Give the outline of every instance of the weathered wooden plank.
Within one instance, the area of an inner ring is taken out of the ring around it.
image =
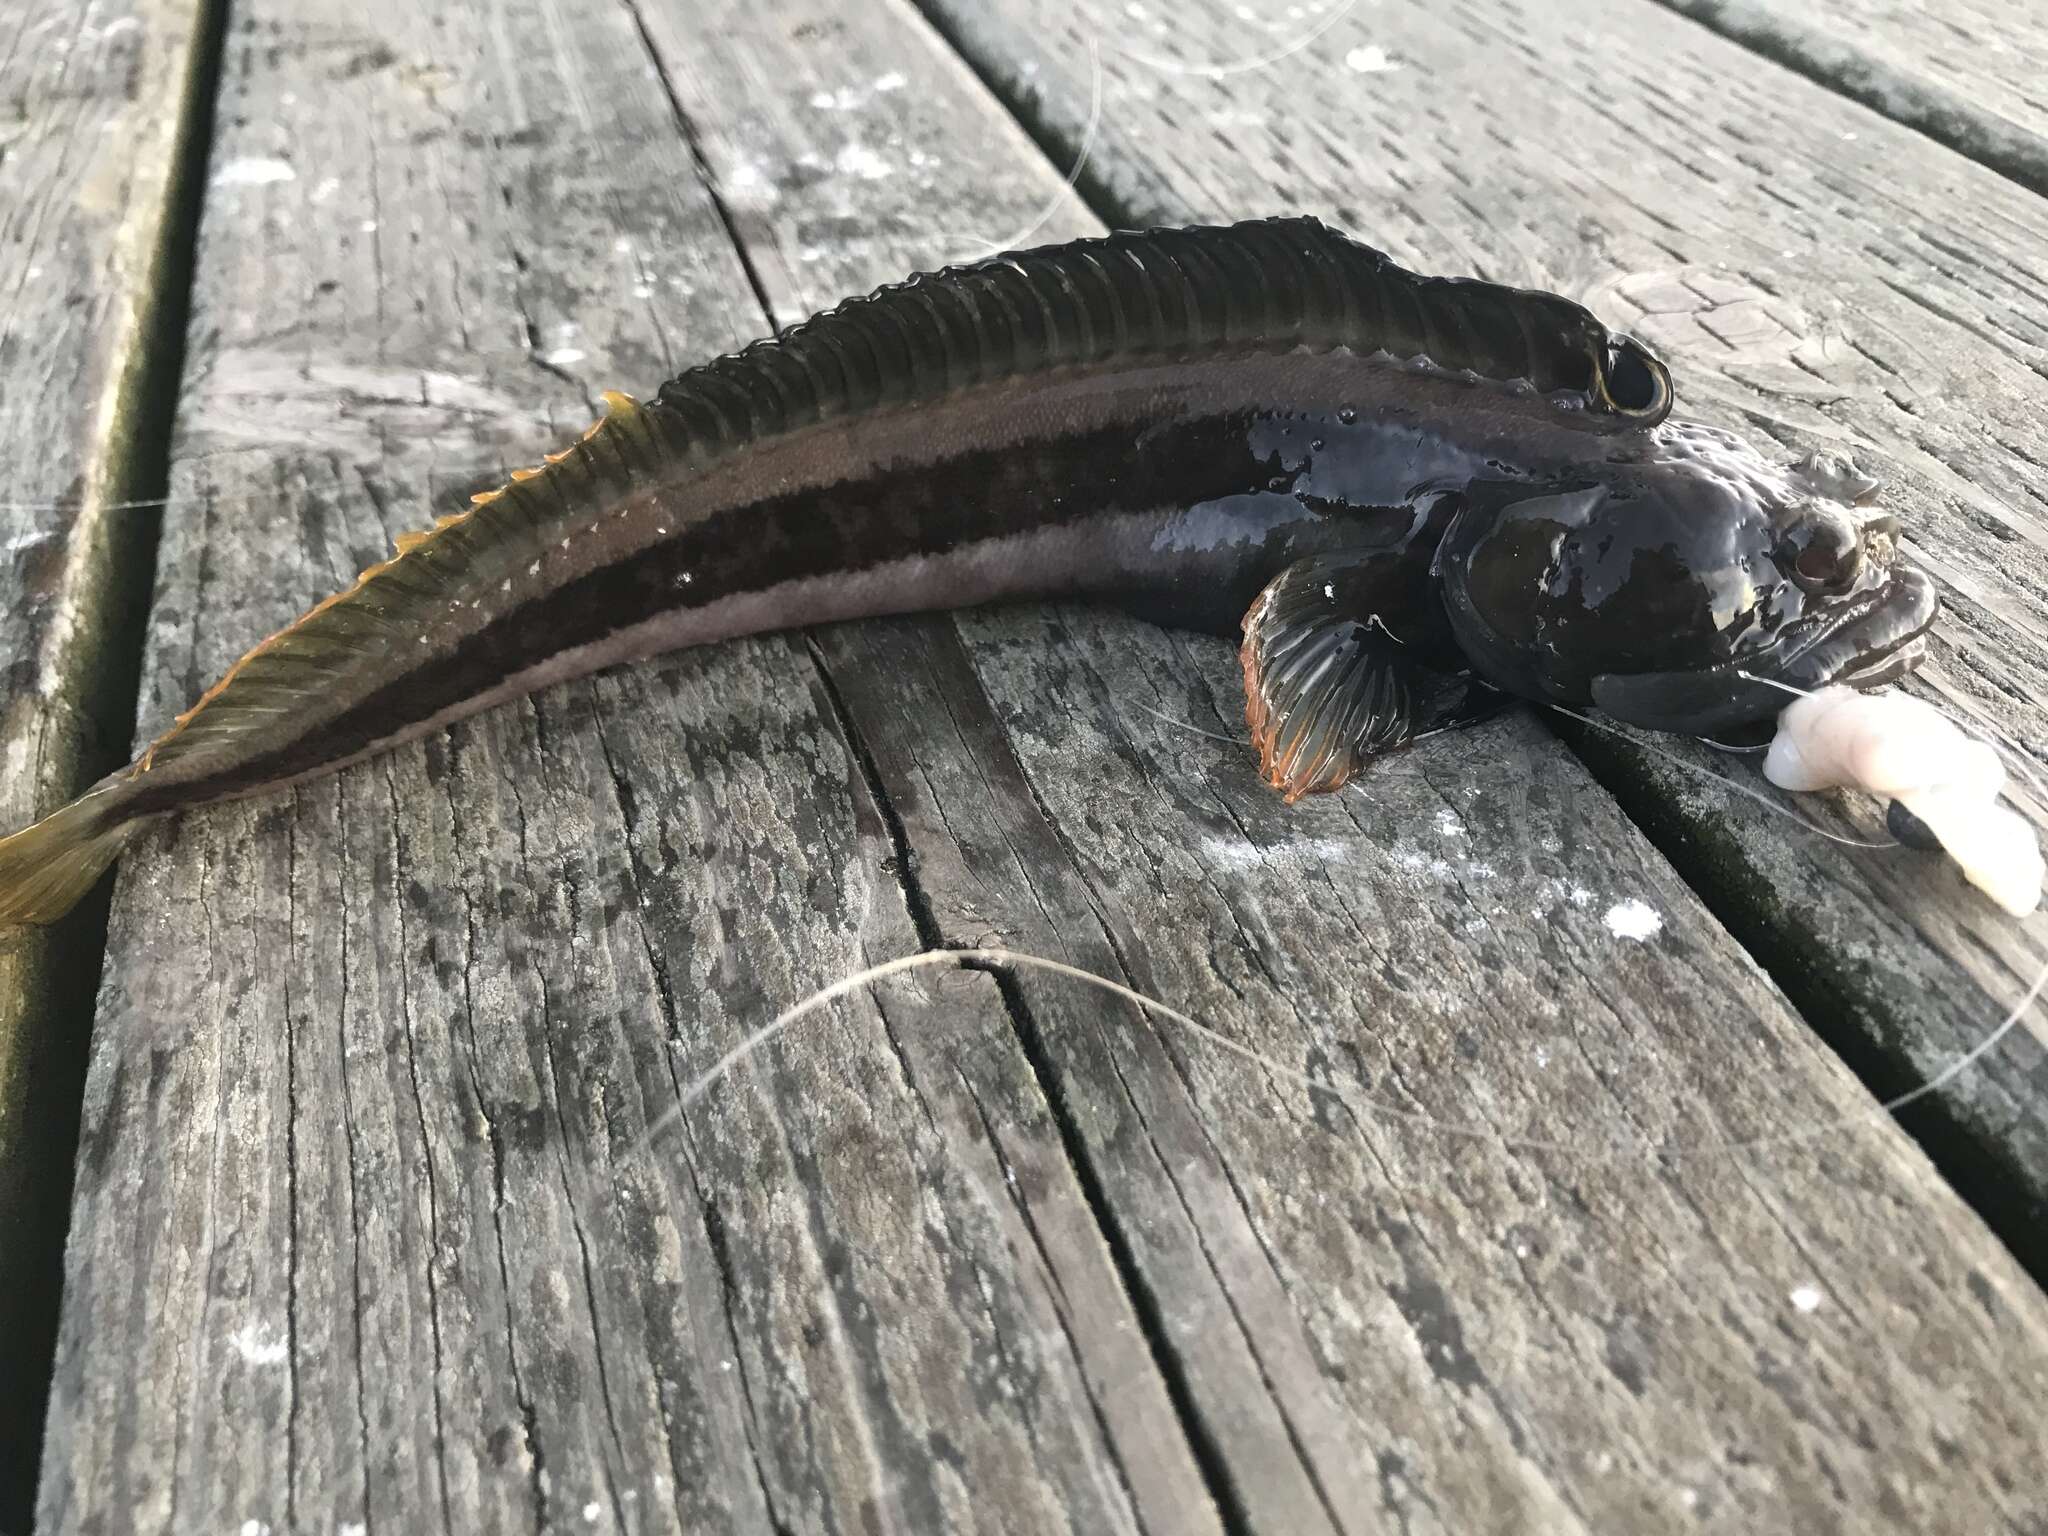
[[[126,860],[112,916],[40,1509],[45,1531],[91,1529],[1216,1530],[1215,1511],[992,979],[958,975],[851,1001],[648,1139],[694,1073],[813,984],[920,944],[889,830],[800,639],[723,648],[554,692],[299,793],[186,819]],[[243,648],[461,495],[581,429],[601,385],[639,385],[759,330],[760,315],[627,8],[592,0],[420,8],[394,0],[312,6],[257,1],[234,11],[144,695],[147,734]],[[1058,181],[1031,158],[983,204],[1005,218]]]
[[[1232,60],[1269,57],[1306,33],[1245,28],[1228,5],[1178,9],[1173,28],[1040,0],[968,8],[940,0],[934,11],[995,83],[1061,147],[1080,142],[1095,98],[1092,50],[1102,50],[1102,122],[1083,178],[1132,221],[1228,217],[1295,206],[1332,217],[1416,264],[1574,292],[1669,353],[1683,409],[1786,447],[1850,448],[1885,478],[1916,550],[1942,581],[1948,615],[1916,690],[1993,723],[2043,755],[2048,739],[2048,653],[2039,616],[2048,597],[2048,495],[2039,472],[2048,435],[2047,205],[1980,168],[1673,15],[1624,0],[1564,9],[1505,0],[1391,3],[1344,15],[1305,49],[1264,68],[1229,69]],[[2048,942],[2048,918],[2016,926],[1927,854],[1853,855],[1734,801],[1731,816],[1681,778],[1633,779],[1642,803],[1673,809],[1666,849],[1779,971],[1808,1020],[1827,1025],[1887,1089],[1928,1080],[1976,1046],[2032,980]],[[1942,1119],[1944,1158],[2038,1266],[2048,1197],[2048,1065],[2037,1012],[1922,1107]],[[1755,774],[1716,757],[1716,771]]]
[[[180,120],[204,41],[196,3],[25,0],[0,14],[0,464],[7,468],[0,504],[0,830],[11,830],[66,799],[120,757],[132,723],[135,627],[130,612],[145,587],[155,514],[118,505],[152,493],[152,361],[164,350],[156,319],[166,300],[178,301],[176,202]],[[27,1527],[70,1191],[70,1173],[103,916],[88,911],[50,933],[0,935],[0,1383],[0,1528]]]
[[[832,630],[818,643],[915,858],[917,897],[947,940],[1017,945],[1118,977],[1208,1018],[1289,1069],[1392,1106],[1391,1117],[1360,1110],[1034,975],[1010,994],[1190,1412],[1225,1506],[1246,1530],[1851,1530],[2023,1526],[2041,1515],[2032,1467],[2042,1438],[2023,1400],[2048,1381],[2048,1310],[2039,1292],[1548,732],[1526,716],[1429,743],[1354,794],[1288,810],[1255,783],[1246,753],[1162,723],[1151,710],[1235,738],[1239,687],[1229,650],[1080,610],[1043,610]],[[922,31],[898,9],[788,6],[768,29],[729,3],[648,24],[773,309],[789,319],[844,292],[1017,232],[963,229],[957,212],[1002,166],[982,145],[948,138],[950,72],[920,67]],[[1143,115],[1122,73],[1104,99],[1106,177],[1142,173],[1189,212],[1251,212],[1196,200],[1272,172],[1260,138],[1241,167],[1238,135]],[[1050,121],[1090,108],[1087,55],[1059,52],[1068,24],[1051,4],[1013,23],[980,7],[961,32],[1038,83]],[[1076,231],[1073,206],[1055,202],[1045,238]],[[1988,1288],[1995,1299],[1975,1314],[1950,1298]],[[1307,104],[1272,123],[1325,123]]]
[[[2048,63],[2048,34],[2037,7],[2024,0],[1837,0],[1826,6],[1800,5],[1794,0],[1660,0],[1672,8],[2040,192],[2048,192],[2048,100],[2039,87]]]

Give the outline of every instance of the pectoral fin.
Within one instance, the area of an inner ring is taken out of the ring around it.
[[[1295,562],[1269,583],[1245,615],[1240,659],[1245,677],[1247,722],[1260,757],[1261,776],[1291,804],[1307,794],[1337,790],[1379,754],[1399,749],[1425,732],[1490,713],[1505,700],[1463,670],[1443,670],[1439,651],[1403,638],[1371,607],[1371,579],[1351,556],[1323,556]]]

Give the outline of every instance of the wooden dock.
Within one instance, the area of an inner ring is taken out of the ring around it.
[[[1927,854],[1841,847],[1742,798],[1754,768],[1673,742],[1676,759],[1528,710],[1424,743],[1346,794],[1287,808],[1255,781],[1229,647],[1062,605],[851,625],[689,652],[543,693],[324,782],[186,818],[143,842],[89,909],[50,932],[0,939],[0,1532],[407,1532],[1741,1533],[2048,1532],[2048,1039],[2039,1007],[2000,1027],[2048,957],[2048,916],[2008,920]],[[2048,20],[2023,0],[1912,7],[1885,0],[1302,0],[15,0],[0,22],[0,818],[11,829],[127,757],[245,649],[432,519],[582,430],[606,388],[632,389],[913,269],[1117,226],[1314,211],[1418,266],[1569,292],[1670,358],[1683,409],[1791,453],[1845,447],[1879,474],[1947,608],[1916,691],[2048,754]],[[1119,981],[1211,1025],[1264,1064],[1100,991],[1034,969],[930,968],[852,992],[684,1103],[685,1085],[787,1005],[862,967],[938,946],[1028,951]],[[1869,837],[1870,809],[1815,801],[1801,813]]]

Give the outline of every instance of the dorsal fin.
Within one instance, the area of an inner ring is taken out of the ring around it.
[[[841,304],[787,331],[691,370],[659,391],[664,424],[707,452],[815,421],[1018,374],[1124,356],[1192,354],[1231,344],[1273,349],[1344,346],[1508,384],[1523,382],[1545,395],[1570,394],[1590,425],[1612,428],[1654,424],[1671,406],[1668,373],[1638,342],[1611,334],[1589,310],[1560,296],[1468,279],[1421,276],[1312,217],[1289,217],[1218,226],[1127,232],[1008,254],[919,276]]]
[[[328,598],[247,652],[143,754],[131,772],[136,776],[187,758],[230,747],[242,730],[272,724],[277,713],[332,686],[344,657],[417,639],[427,621],[470,576],[486,551],[503,558],[511,548],[536,540],[550,508],[620,481],[625,470],[658,461],[662,449],[638,400],[612,390],[603,396],[608,411],[570,449],[551,456],[544,468],[514,470],[505,486],[473,496],[468,510],[439,517],[433,527],[395,535],[395,555],[362,571],[353,586]],[[239,708],[223,702],[231,686]]]
[[[766,436],[880,406],[923,400],[978,383],[1119,357],[1194,356],[1221,348],[1351,348],[1566,398],[1581,424],[1605,431],[1654,423],[1670,409],[1669,375],[1637,342],[1610,334],[1588,310],[1559,296],[1470,280],[1421,276],[1313,218],[1288,217],[1221,226],[1127,232],[1008,254],[911,278],[844,303],[785,332],[694,368],[663,386],[650,406],[607,392],[607,414],[574,445],[426,530],[399,536],[397,554],[247,653],[137,764],[134,773],[236,745],[238,738],[331,686],[340,662],[412,642],[486,561],[528,560],[564,507],[582,508],[677,459],[700,465]]]

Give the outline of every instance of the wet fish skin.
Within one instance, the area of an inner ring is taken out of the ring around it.
[[[36,828],[0,843],[0,922],[45,921],[76,899],[140,824],[176,810],[262,792],[329,771],[546,684],[684,645],[846,618],[1054,595],[1101,599],[1169,624],[1230,634],[1270,583],[1305,560],[1342,574],[1261,609],[1282,627],[1245,640],[1278,693],[1260,707],[1261,672],[1247,661],[1254,733],[1266,775],[1289,796],[1335,786],[1378,751],[1515,694],[1585,701],[1616,664],[1654,663],[1687,686],[1769,628],[1791,635],[1829,602],[1887,608],[1867,591],[1811,594],[1777,572],[1789,529],[1837,517],[1826,497],[1845,481],[1773,466],[1724,433],[1662,422],[1672,396],[1662,364],[1566,299],[1416,273],[1309,219],[1084,240],[911,280],[685,374],[644,405],[619,395],[585,439],[425,534],[248,656],[133,764]],[[1502,530],[1534,530],[1550,552],[1503,548]],[[1631,574],[1644,550],[1663,550],[1670,571]],[[1570,507],[1555,539],[1540,512]],[[1731,580],[1759,599],[1730,606]]]

